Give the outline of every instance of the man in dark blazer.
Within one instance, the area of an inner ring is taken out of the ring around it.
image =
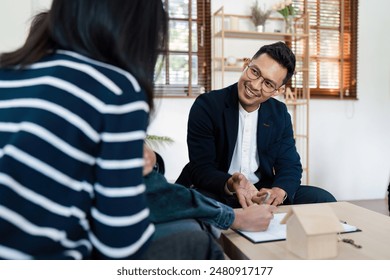
[[[296,150],[291,120],[285,104],[271,97],[284,93],[287,84],[295,70],[295,56],[289,48],[282,42],[264,46],[254,55],[252,59],[245,62],[244,69],[238,82],[228,87],[201,95],[197,98],[192,107],[189,115],[187,141],[190,161],[183,170],[176,183],[195,187],[200,191],[233,207],[246,207],[256,203],[265,203],[275,205],[286,203],[292,204],[326,202],[337,201],[330,193],[320,188],[308,186],[300,186],[302,171],[300,158]]]

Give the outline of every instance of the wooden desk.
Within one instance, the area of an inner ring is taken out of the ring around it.
[[[355,205],[347,202],[337,202],[333,203],[328,203],[332,208],[340,220],[346,221],[350,224],[358,227],[363,231],[340,235],[344,238],[352,238],[356,244],[362,245],[362,249],[358,249],[349,244],[342,242],[338,243],[339,249],[337,259],[365,259],[363,260],[375,259],[390,260],[390,217]],[[221,239],[221,243],[227,256],[232,259],[250,259],[255,260],[260,259],[279,260],[301,259],[286,249],[286,241],[280,241],[255,244],[230,229],[222,232]],[[278,212],[286,212],[290,206],[280,206]]]

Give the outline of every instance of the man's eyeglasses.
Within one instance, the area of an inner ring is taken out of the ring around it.
[[[261,86],[261,90],[266,93],[272,93],[278,90],[279,90],[273,82],[269,80],[264,78],[261,74],[260,70],[257,68],[251,65],[248,65],[245,70],[247,77],[251,80],[256,80],[262,78],[262,81],[260,85]]]

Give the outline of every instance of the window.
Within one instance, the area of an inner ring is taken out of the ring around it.
[[[357,98],[356,88],[357,70],[357,52],[358,0],[329,0],[325,1],[317,0],[294,0],[294,6],[305,12],[309,13],[310,35],[310,91],[311,97],[334,98]]]
[[[159,60],[156,68],[155,83],[156,95],[167,96],[195,96],[206,91],[209,91],[211,86],[211,57],[210,20],[210,0],[165,0],[164,3],[169,16],[169,39],[168,52],[165,61]]]

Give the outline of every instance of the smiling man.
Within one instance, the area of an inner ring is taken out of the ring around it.
[[[195,187],[200,191],[233,207],[246,207],[254,203],[264,203],[278,205],[285,203],[292,204],[330,202],[337,201],[330,193],[320,188],[309,186],[301,186],[302,167],[299,156],[296,150],[291,120],[285,104],[271,97],[284,93],[287,83],[295,72],[295,56],[289,48],[281,41],[273,44],[262,46],[251,59],[245,62],[244,69],[237,83],[225,88],[209,92],[198,97],[192,107],[189,115],[187,141],[190,161],[185,167],[176,183]]]

